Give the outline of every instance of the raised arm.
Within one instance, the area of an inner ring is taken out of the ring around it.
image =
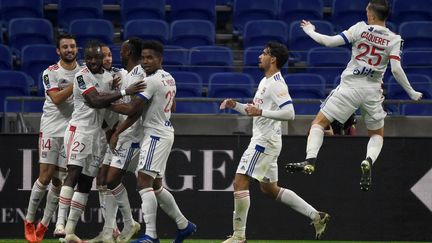
[[[311,22],[304,20],[303,19],[300,25],[305,33],[318,43],[327,47],[333,47],[340,46],[345,44],[345,42],[344,38],[340,35],[330,36],[322,34],[315,32],[315,27]]]

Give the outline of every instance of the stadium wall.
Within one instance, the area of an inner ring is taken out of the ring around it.
[[[284,145],[279,164],[279,184],[293,190],[316,208],[332,215],[324,240],[415,241],[432,240],[432,159],[429,150],[432,146],[432,138],[387,138],[381,155],[374,166],[373,175],[373,186],[371,192],[361,192],[359,188],[360,161],[364,158],[367,138],[363,137],[330,137],[326,138],[319,157],[316,173],[312,175],[296,174],[287,174],[283,168],[286,161],[302,161],[307,137],[301,136],[284,136],[283,141]],[[181,209],[186,216],[198,225],[198,231],[194,238],[222,239],[232,231],[231,220],[233,210],[232,183],[237,163],[249,141],[249,136],[219,136],[179,135],[176,139],[167,167],[166,186],[171,189]],[[21,238],[23,234],[22,224],[32,184],[37,177],[37,135],[12,135],[2,134],[0,138],[0,157],[3,158],[0,166],[0,238]],[[247,233],[249,239],[313,239],[314,231],[308,219],[287,207],[264,197],[258,190],[257,183],[252,183],[251,200]],[[102,218],[98,208],[97,193],[93,192],[90,197],[87,209],[77,229],[78,235],[85,237],[95,236],[102,227]],[[158,222],[158,230],[160,238],[174,238],[176,225],[159,209]],[[132,174],[125,178],[135,218],[143,222],[140,212],[140,199],[134,188],[135,181]],[[53,229],[54,221],[46,235],[50,236]]]

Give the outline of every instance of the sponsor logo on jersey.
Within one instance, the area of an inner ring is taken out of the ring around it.
[[[49,78],[48,74],[45,74],[43,77],[43,79],[44,83],[48,90],[50,87]]]
[[[85,83],[82,75],[78,75],[80,76],[77,76],[77,80],[79,88],[83,90],[87,89],[86,88],[86,84]]]

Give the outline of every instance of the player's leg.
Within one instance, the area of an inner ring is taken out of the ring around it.
[[[145,235],[136,241],[140,242],[144,239],[148,240],[147,242],[159,242],[157,234],[156,226],[157,208],[157,200],[153,188],[153,182],[156,174],[149,171],[139,170],[137,178],[137,185],[142,202],[141,207],[145,224],[146,226]]]

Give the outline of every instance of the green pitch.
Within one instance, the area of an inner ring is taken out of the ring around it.
[[[288,240],[248,240],[248,243],[369,243],[423,243],[429,243],[427,242],[416,242],[408,241],[410,242],[404,241],[405,242],[397,241],[374,242],[368,241],[316,241],[318,240],[310,241]],[[193,240],[186,240],[185,243],[220,243],[224,240],[223,239],[217,240],[205,240],[195,239]],[[0,239],[0,243],[26,243],[26,241],[21,239]],[[42,242],[47,243],[56,243],[60,242],[56,239],[51,239],[53,240],[45,240]],[[161,243],[170,243],[173,241],[171,240],[161,240]]]

